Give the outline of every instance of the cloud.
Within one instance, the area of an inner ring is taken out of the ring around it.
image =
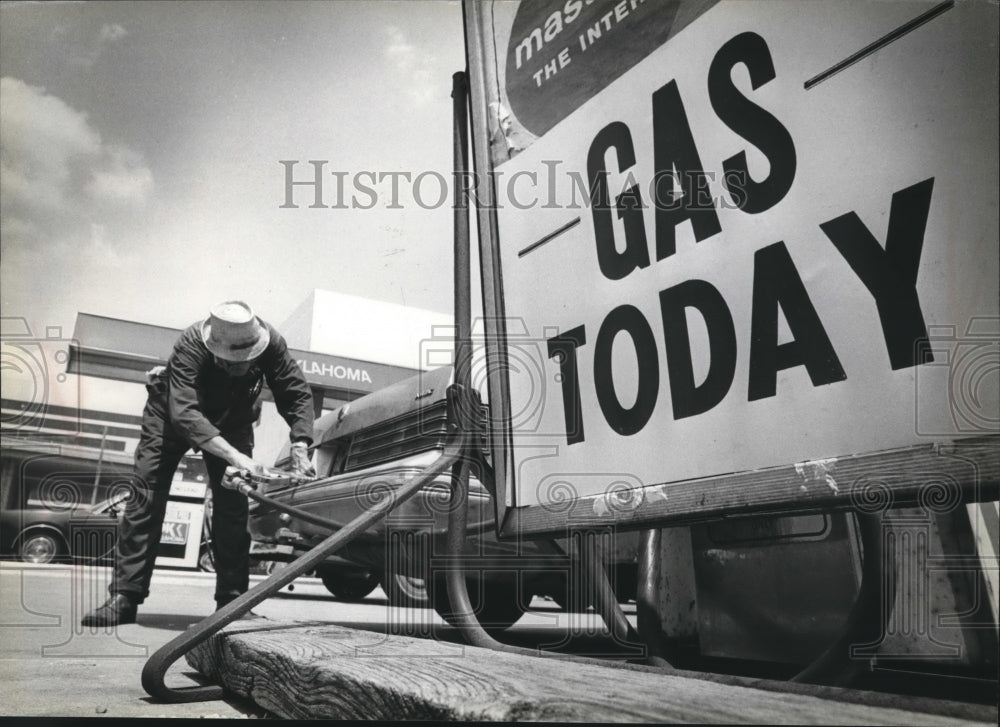
[[[94,169],[90,180],[86,186],[86,190],[95,200],[136,204],[142,204],[148,197],[153,185],[152,173],[144,164],[140,155],[126,148],[117,146],[108,146],[105,151],[103,167]]]
[[[395,76],[409,80],[405,85],[405,92],[412,103],[425,104],[440,97],[441,75],[438,70],[434,55],[419,47],[410,41],[402,29],[394,25],[386,25],[385,30],[388,37],[385,53],[388,60],[395,68]]]
[[[98,131],[91,126],[86,115],[44,89],[4,76],[0,81],[0,194],[4,199],[2,226],[5,249],[9,243],[30,244],[48,244],[74,237],[74,233],[85,234],[92,223],[106,223],[122,212],[132,210],[147,203],[153,188],[153,176],[140,154],[123,146],[104,143]]]
[[[119,41],[128,35],[127,30],[121,25],[117,23],[112,24],[104,24],[96,35],[81,36],[77,34],[72,34],[64,27],[58,27],[53,30],[50,37],[62,45],[68,44],[72,51],[69,56],[69,63],[84,68],[89,68],[93,66],[109,46]]]
[[[115,23],[113,24],[106,24],[101,27],[99,37],[100,43],[110,43],[115,42],[126,36],[127,32],[125,28],[119,24]]]
[[[0,80],[0,120],[3,124],[3,159],[5,163],[25,172],[30,178],[65,179],[69,176],[69,162],[73,157],[94,155],[99,152],[101,143],[100,135],[90,127],[85,114],[75,110],[58,98],[47,94],[44,89],[28,85],[17,79],[5,77]]]

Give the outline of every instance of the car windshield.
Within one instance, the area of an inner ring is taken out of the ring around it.
[[[130,491],[122,489],[111,497],[95,505],[91,509],[92,512],[101,513],[109,513],[116,510],[122,509],[126,500],[130,499]]]

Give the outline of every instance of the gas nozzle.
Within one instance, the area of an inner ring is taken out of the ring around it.
[[[252,482],[252,476],[249,470],[242,469],[232,466],[228,466],[225,471],[221,484],[228,489],[236,490],[244,494],[249,490],[255,490],[256,486]]]
[[[278,487],[292,484],[295,480],[290,473],[273,470],[268,470],[262,473],[258,474],[232,466],[227,466],[222,481],[223,486],[240,492],[245,495],[249,492],[270,487]]]

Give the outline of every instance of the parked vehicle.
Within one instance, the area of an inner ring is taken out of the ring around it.
[[[420,374],[350,403],[316,420],[314,465],[321,477],[308,483],[264,489],[267,496],[344,525],[380,502],[389,488],[397,488],[424,470],[443,450],[451,421],[446,396],[453,369],[447,367]],[[378,578],[392,603],[398,605],[431,605],[446,619],[451,617],[444,580],[448,568],[446,538],[451,482],[447,473],[440,476],[386,518],[348,544],[316,571],[331,592],[354,589],[358,593]],[[558,603],[566,603],[571,563],[566,543],[553,540],[499,541],[495,535],[493,498],[481,478],[490,475],[486,458],[470,481],[467,551],[464,567],[473,605],[482,624],[500,630],[518,621],[534,595],[551,595]],[[330,534],[325,528],[282,514],[270,506],[251,503],[252,556],[259,559],[291,560]],[[615,555],[622,561],[622,573],[634,568],[634,552]],[[283,467],[286,451],[275,464]],[[369,573],[367,580],[358,570]]]
[[[55,506],[5,510],[0,513],[0,534],[3,540],[3,552],[13,554],[19,561],[41,564],[65,561],[83,561],[96,564],[106,564],[113,554],[118,516],[129,493],[123,490],[95,505],[78,505],[62,508]]]

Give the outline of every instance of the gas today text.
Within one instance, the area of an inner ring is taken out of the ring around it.
[[[624,281],[634,272],[677,255],[676,230],[681,223],[690,223],[696,244],[723,232],[708,190],[708,180],[676,82],[672,80],[652,93],[653,155],[655,178],[662,182],[653,197],[655,240],[646,239],[645,215],[649,213],[637,183],[611,199],[606,158],[615,157],[621,176],[636,164],[636,151],[628,124],[615,120],[597,132],[590,144],[587,161],[596,262],[602,276],[611,281]],[[870,230],[852,210],[819,224],[819,228],[871,295],[879,321],[892,371],[932,362],[933,356],[916,345],[928,336],[916,284],[934,182],[930,176],[892,194],[888,230],[884,235]],[[586,440],[581,399],[579,349],[593,345],[593,384],[604,420],[618,435],[635,435],[645,427],[655,410],[660,389],[661,359],[650,321],[635,305],[625,302],[608,312],[595,334],[582,324],[548,339],[548,354],[559,366],[567,442],[571,445]],[[847,380],[844,369],[784,241],[778,240],[755,251],[751,300],[737,302],[751,307],[751,320],[747,401],[776,396],[778,371],[803,366],[815,387]],[[747,215],[759,215],[778,206],[795,183],[796,151],[792,136],[780,120],[739,91],[731,79],[732,70],[741,63],[748,69],[753,90],[776,78],[769,46],[761,36],[748,32],[732,37],[715,55],[708,72],[708,93],[714,113],[726,126],[765,155],[771,168],[765,178],[756,181],[749,173],[745,150],[722,161],[723,183],[735,206]],[[691,279],[657,292],[664,342],[664,355],[674,420],[695,416],[711,410],[727,396],[736,375],[737,339],[729,305],[717,288],[704,279]],[[624,407],[615,390],[611,348],[620,332],[631,338],[637,373],[636,401]],[[700,384],[695,379],[686,311],[693,308],[704,320],[708,336],[709,368]],[[779,309],[793,338],[779,344]],[[699,194],[676,192],[674,171],[682,179]]]

